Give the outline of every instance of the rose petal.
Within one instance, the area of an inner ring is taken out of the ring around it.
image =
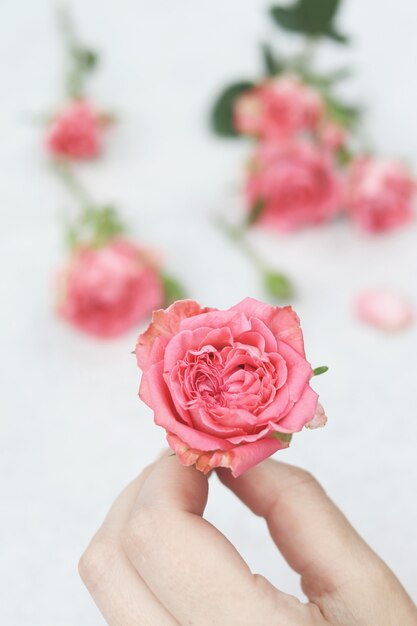
[[[312,420],[315,414],[318,402],[318,394],[312,390],[312,389],[309,385],[304,391],[303,395],[284,418],[278,423],[273,425],[273,429],[279,432],[292,433],[301,431],[304,426],[310,421]]]
[[[230,451],[220,451],[218,450],[206,452],[188,446],[181,438],[170,433],[167,433],[167,440],[170,447],[177,455],[182,464],[188,466],[195,464],[197,469],[205,473],[217,467],[223,467],[230,468],[234,477],[240,476],[243,472],[259,463],[281,449],[289,448],[289,443],[273,438],[264,439],[257,442],[239,446]]]
[[[149,405],[154,411],[154,418],[155,424],[163,427],[168,432],[178,435],[187,444],[200,450],[206,451],[218,449],[223,450],[228,450],[233,446],[226,439],[222,439],[197,430],[179,421],[179,415],[174,405],[170,394],[163,377],[163,363],[157,363],[150,368],[147,372],[143,374],[145,378],[151,401]],[[146,396],[142,399],[146,402]]]
[[[144,371],[152,364],[163,358],[165,348],[170,338],[178,332],[181,321],[186,318],[198,315],[207,310],[202,308],[196,301],[190,300],[184,300],[175,302],[165,310],[161,310],[154,311],[151,323],[145,332],[139,335],[135,351],[139,367]],[[159,339],[156,351],[152,351],[156,339]]]
[[[305,357],[303,336],[300,326],[300,320],[294,311],[291,306],[282,307],[269,305],[252,298],[247,297],[231,309],[244,313],[251,321],[251,323],[257,325],[257,320],[261,320],[276,339],[283,341],[293,348],[304,357]]]
[[[356,312],[359,318],[364,322],[383,330],[392,331],[403,329],[412,323],[414,316],[414,312],[413,308],[407,299],[400,295],[392,291],[382,289],[378,290],[370,290],[363,293],[357,298],[356,305]]]
[[[328,420],[323,407],[319,402],[313,419],[305,425],[306,428],[313,429],[321,428],[325,426]]]

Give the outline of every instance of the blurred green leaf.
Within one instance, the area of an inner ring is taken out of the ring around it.
[[[270,8],[270,14],[277,24],[286,30],[301,33],[299,32],[303,32],[303,27],[300,15],[293,7],[285,7],[275,6]]]
[[[276,432],[271,433],[271,436],[285,443],[290,443],[293,435],[289,433],[283,433],[275,431]]]
[[[362,111],[359,107],[347,104],[328,94],[325,97],[325,101],[327,106],[328,114],[332,121],[346,128],[351,129],[360,121]]]
[[[264,68],[266,76],[275,76],[281,73],[285,70],[285,63],[279,59],[269,44],[265,43],[261,46],[262,57]]]
[[[321,34],[329,29],[336,15],[342,0],[299,0],[296,10],[301,19],[302,23],[307,30],[307,32]]]
[[[313,371],[313,375],[315,376],[319,376],[325,373],[329,370],[328,366],[322,366],[315,368]]]
[[[276,272],[272,270],[265,270],[263,276],[265,289],[272,297],[282,301],[286,301],[290,300],[293,296],[293,288],[289,280],[283,275]]]
[[[81,70],[87,71],[91,71],[95,69],[98,64],[99,58],[97,53],[91,49],[82,47],[76,47],[73,52],[74,61],[79,65]]]
[[[221,93],[214,105],[211,115],[211,125],[213,130],[219,135],[226,137],[235,137],[239,135],[234,126],[234,107],[236,99],[245,92],[253,88],[255,84],[249,81],[240,81],[229,86]]]
[[[333,23],[341,3],[341,0],[299,0],[289,7],[283,6],[274,6],[270,9],[270,13],[275,22],[284,29],[293,32],[302,33],[310,37],[328,37],[339,43],[347,43],[347,37],[337,31]]]
[[[165,273],[161,273],[161,277],[163,285],[164,291],[164,301],[165,306],[168,306],[174,302],[185,298],[185,292],[182,286],[177,279]]]

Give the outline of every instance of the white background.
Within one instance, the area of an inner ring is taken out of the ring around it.
[[[77,559],[117,493],[164,445],[164,437],[136,397],[139,375],[131,352],[136,333],[104,344],[80,335],[55,319],[51,311],[51,277],[63,254],[60,220],[72,202],[50,173],[41,145],[41,128],[31,123],[31,115],[48,110],[61,100],[62,51],[54,28],[52,3],[47,0],[8,0],[0,8],[0,294],[0,386],[0,545],[1,622],[10,626],[94,626],[104,623],[78,579]],[[117,109],[123,120],[109,138],[105,159],[80,169],[80,175],[100,200],[115,199],[139,237],[164,251],[169,268],[183,278],[190,295],[209,306],[228,307],[247,295],[263,297],[255,274],[242,256],[213,228],[211,215],[234,204],[239,169],[249,146],[212,138],[205,125],[208,106],[217,89],[229,79],[256,76],[259,68],[257,46],[267,33],[275,33],[265,17],[261,0],[155,0],[148,2],[133,0],[80,0],[71,4],[84,38],[103,51],[103,65],[90,90],[101,104]],[[352,312],[353,296],[362,288],[383,285],[398,287],[417,304],[417,227],[375,239],[358,236],[345,222],[286,238],[256,234],[253,240],[271,262],[290,272],[299,290],[295,306],[302,319],[309,357],[314,365],[329,364],[331,372],[314,383],[331,418],[325,431],[303,432],[280,458],[305,467],[315,473],[365,538],[385,558],[417,601],[417,513],[415,499],[417,480],[417,330],[388,337],[358,324]],[[417,5],[409,0],[346,0],[342,28],[354,34],[356,44],[352,52],[329,44],[323,52],[323,64],[351,63],[357,70],[346,91],[353,97],[359,95],[368,106],[368,136],[373,145],[388,155],[402,156],[417,165],[417,90],[415,77]],[[264,573],[285,591],[298,593],[298,581],[274,549],[261,520],[254,518],[213,479],[207,516],[234,541],[254,570]]]

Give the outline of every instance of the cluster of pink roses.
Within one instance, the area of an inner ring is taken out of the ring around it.
[[[399,163],[362,156],[349,155],[348,163],[342,165],[342,158],[348,153],[349,133],[347,129],[332,120],[326,101],[319,91],[289,73],[272,78],[245,92],[236,99],[234,106],[234,123],[237,133],[257,138],[257,144],[247,170],[246,195],[250,210],[256,208],[259,222],[286,232],[308,225],[326,222],[342,212],[346,213],[361,230],[372,233],[386,231],[407,223],[412,219],[415,182],[406,168]]]

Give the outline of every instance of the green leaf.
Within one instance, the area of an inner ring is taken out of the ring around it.
[[[99,60],[98,54],[93,50],[89,48],[83,47],[76,47],[73,51],[74,62],[80,66],[80,70],[87,71],[89,72],[93,70],[97,67]]]
[[[289,433],[283,433],[275,431],[276,432],[271,433],[271,436],[285,443],[290,443],[293,435]]]
[[[315,376],[319,376],[327,372],[330,369],[326,366],[322,366],[315,368],[313,371],[313,375]]]
[[[340,6],[341,0],[300,0],[296,9],[303,25],[307,30],[307,32],[321,34],[329,30]]]
[[[263,213],[265,209],[266,204],[264,200],[259,199],[251,208],[249,213],[246,219],[246,226],[251,226],[255,224],[259,219]]]
[[[283,275],[271,270],[265,270],[263,276],[265,289],[272,297],[277,299],[286,301],[290,300],[293,296],[293,288],[289,280]]]
[[[270,10],[271,16],[277,24],[286,30],[293,32],[302,33],[310,37],[328,37],[339,43],[347,43],[347,38],[342,34],[337,31],[333,23],[341,3],[341,0],[299,0],[289,7],[273,6]]]
[[[270,14],[277,24],[286,30],[294,32],[303,32],[303,28],[300,16],[293,8],[289,8],[276,6],[270,8]]]
[[[356,126],[360,119],[362,111],[359,107],[347,104],[328,94],[325,98],[328,114],[332,121],[346,128],[350,129]]]
[[[265,71],[266,76],[275,76],[284,71],[285,67],[285,63],[283,61],[279,60],[269,44],[263,43],[261,47],[263,63]]]
[[[164,293],[165,306],[168,306],[174,302],[185,298],[185,292],[181,284],[174,278],[168,274],[162,273],[161,278],[163,283]]]
[[[330,27],[326,32],[327,37],[333,40],[338,43],[343,44],[348,44],[350,40],[349,37],[341,33],[334,29],[334,27]]]
[[[236,99],[245,92],[255,87],[255,83],[248,81],[240,81],[229,86],[219,96],[213,107],[211,115],[211,124],[212,128],[218,135],[226,137],[235,137],[239,135],[234,126],[234,107]]]

